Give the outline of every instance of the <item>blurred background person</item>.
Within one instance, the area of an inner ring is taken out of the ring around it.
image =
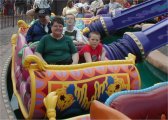
[[[109,13],[112,13],[114,16],[115,10],[119,10],[123,9],[122,3],[121,5],[118,0],[110,0],[109,5]]]
[[[95,16],[97,11],[97,10],[104,7],[104,4],[102,0],[95,0],[92,2],[91,3],[89,10],[94,13]]]
[[[26,14],[27,8],[27,1],[25,0],[15,0],[14,5],[15,15],[21,15]]]
[[[14,10],[13,5],[13,1],[11,0],[5,0],[1,1],[2,3],[2,9],[1,7],[2,11],[2,14],[6,16],[7,15],[13,15],[13,11],[14,13],[13,8]]]
[[[51,9],[50,4],[54,1],[52,0],[35,0],[33,6],[34,10],[35,8],[37,12],[39,8],[40,9],[45,9],[47,14],[50,14],[51,13]]]
[[[126,8],[130,8],[131,6],[131,4],[127,1],[129,0],[123,0],[123,7]]]
[[[33,8],[33,0],[27,0],[27,10],[29,10]]]
[[[68,0],[67,3],[66,7],[64,7],[62,12],[62,16],[66,16],[66,14],[74,14],[76,16],[78,14],[78,10],[77,7],[74,6],[74,4],[73,0]]]
[[[85,0],[79,0],[79,2],[74,5],[78,8],[83,8],[83,9],[85,13],[88,12],[89,8],[89,5],[87,1]]]

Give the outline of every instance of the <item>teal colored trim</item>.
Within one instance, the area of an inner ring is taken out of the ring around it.
[[[18,52],[18,56],[21,57],[23,56],[23,52],[26,46],[27,47],[29,45],[25,44],[22,49]]]

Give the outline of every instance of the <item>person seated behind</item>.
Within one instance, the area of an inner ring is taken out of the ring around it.
[[[36,49],[35,54],[36,55],[43,60],[49,64],[65,65],[70,64],[77,64],[79,59],[79,56],[76,48],[71,38],[62,34],[63,30],[64,22],[63,18],[59,16],[55,16],[52,21],[51,24],[51,29],[52,33],[50,34],[48,34],[41,38],[41,39]]]
[[[83,8],[84,12],[84,13],[88,12],[89,8],[89,6],[86,0],[79,0],[79,3],[77,3],[74,5],[78,8]]]
[[[38,11],[38,20],[33,23],[33,24],[29,29],[26,36],[26,39],[28,43],[33,42],[39,41],[44,35],[51,33],[51,28],[49,16],[45,9],[42,9]]]
[[[90,7],[90,11],[91,11],[96,15],[97,10],[104,7],[104,4],[102,0],[95,0],[91,3]]]
[[[109,13],[113,13],[116,9],[123,9],[123,6],[116,0],[110,0],[109,7]]]
[[[74,6],[73,0],[68,0],[67,4],[65,8],[63,8],[62,16],[66,16],[66,14],[72,14],[77,15],[78,12],[77,7]]]
[[[99,33],[97,32],[91,32],[89,35],[88,42],[89,40],[89,44],[87,44],[79,51],[80,61],[81,62],[85,62],[83,61],[88,62],[92,62],[105,60],[105,56],[106,52],[101,43],[100,44],[100,39],[101,37]]]
[[[28,16],[35,19],[37,18],[36,13],[41,9],[45,9],[47,14],[50,14],[51,13],[51,9],[50,4],[51,4],[53,0],[34,0],[33,7],[33,8],[27,11],[26,14]]]
[[[51,9],[50,4],[54,1],[52,0],[35,0],[34,3],[33,8],[36,9],[45,9],[48,14],[51,13]]]
[[[76,18],[84,18],[84,10],[81,6],[81,8],[78,8],[78,15],[77,13]]]
[[[131,4],[127,1],[129,0],[123,0],[123,7],[126,8],[130,8],[131,6]]]
[[[86,44],[86,43],[82,37],[82,35],[81,31],[77,28],[75,26],[75,16],[72,14],[67,14],[65,18],[66,25],[67,26],[63,28],[63,34],[68,36],[71,37],[75,45],[77,45]]]

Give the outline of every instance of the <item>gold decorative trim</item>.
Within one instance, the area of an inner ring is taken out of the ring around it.
[[[118,65],[131,64],[135,65],[135,56],[133,54],[129,54],[127,58],[126,56],[126,60],[112,60],[102,61],[87,63],[80,64],[70,65],[54,65],[44,64],[38,57],[34,55],[30,55],[26,57],[24,64],[26,64],[23,66],[27,68],[25,69],[33,69],[48,70],[74,70],[83,69],[89,67],[87,68],[91,67],[100,66],[115,65]],[[30,64],[34,62],[35,62],[38,64]]]
[[[91,20],[93,18],[75,18],[75,20]]]
[[[30,85],[31,83],[31,89],[30,87],[31,91],[31,102],[29,112],[29,117],[28,115],[29,119],[32,119],[34,113],[36,100],[36,86],[35,75],[33,70],[29,69],[29,72],[31,81]]]
[[[26,69],[29,69],[31,64],[34,63],[36,63],[38,67],[38,69],[43,70],[45,70],[45,64],[47,64],[40,59],[40,58],[35,55],[28,55],[27,57],[26,55],[23,65]]]
[[[91,17],[91,22],[94,22],[98,20],[100,18],[98,17],[93,17],[92,19]]]
[[[129,32],[125,32],[124,34],[129,35],[134,41],[137,45],[140,50],[143,60],[145,58],[145,54],[143,46],[139,40],[133,33]]]
[[[125,60],[132,60],[133,64],[135,65],[136,56],[130,53],[129,52],[128,57],[125,57]]]
[[[87,27],[85,27],[82,31],[83,34],[89,33],[90,31],[91,30]]]
[[[11,38],[11,43],[12,45],[16,45],[18,36],[17,34],[13,34]]]
[[[90,23],[94,22],[100,18],[98,17],[94,17],[92,18],[77,18],[74,20],[78,20],[89,21],[88,24],[92,24]]]
[[[100,20],[105,31],[106,35],[109,35],[106,25],[105,21],[104,21],[103,17],[100,17]]]

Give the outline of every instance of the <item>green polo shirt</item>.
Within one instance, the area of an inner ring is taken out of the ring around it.
[[[71,38],[67,36],[63,36],[62,38],[58,40],[54,38],[50,35],[49,34],[42,37],[42,38],[39,43],[39,44],[36,49],[36,52],[41,53],[41,56],[42,54],[44,60],[49,64],[56,64],[60,62],[63,63],[68,61],[72,58],[72,54],[76,53],[77,51],[77,50]]]

